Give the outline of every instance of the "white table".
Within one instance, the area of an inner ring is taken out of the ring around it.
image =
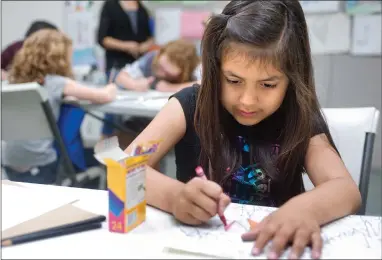
[[[169,259],[184,258],[197,258],[197,256],[170,252],[163,250],[164,241],[171,239],[166,233],[167,230],[175,225],[170,215],[155,209],[148,207],[146,222],[130,233],[126,234],[110,233],[107,228],[107,222],[104,223],[102,229],[69,235],[28,243],[2,249],[2,257],[8,259],[20,259],[24,258],[33,259],[52,259],[56,258],[77,259],[85,258],[90,259],[153,258]],[[21,184],[27,188],[45,190],[48,196],[60,195],[63,196],[75,196],[81,200],[73,205],[98,214],[103,214],[107,216],[108,208],[108,197],[106,191],[102,191],[73,188],[31,184]],[[355,227],[350,226],[355,217],[352,216],[340,221],[337,227],[341,234],[347,232]],[[344,245],[337,251],[337,258],[348,258],[349,256],[343,252],[344,248],[353,248],[359,245],[350,243]],[[370,258],[380,259],[381,253],[374,250],[370,256],[370,252],[365,253],[365,257]],[[380,243],[381,231],[373,230],[380,233],[374,235],[369,242]],[[362,217],[366,220],[373,220],[375,223],[376,217]]]
[[[162,108],[167,102],[169,97],[175,93],[160,92],[151,90],[147,92],[125,91],[119,89],[116,100],[110,103],[101,105],[97,104],[91,104],[88,102],[75,102],[86,110],[127,116],[139,116],[153,118]]]

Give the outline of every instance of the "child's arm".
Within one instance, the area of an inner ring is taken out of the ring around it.
[[[114,84],[110,84],[102,88],[93,88],[85,86],[73,80],[67,79],[66,83],[63,90],[63,95],[66,96],[74,97],[80,100],[86,100],[90,101],[94,103],[107,103],[112,101],[115,99],[116,95],[117,88]]]
[[[315,186],[313,190],[304,193],[291,199],[278,210],[264,219],[257,225],[255,229],[247,233],[242,236],[243,240],[256,240],[255,248],[253,250],[253,254],[257,255],[261,252],[267,243],[272,239],[272,246],[268,256],[273,259],[278,257],[287,245],[289,241],[292,241],[292,248],[290,256],[292,259],[299,258],[306,246],[311,243],[313,258],[320,258],[323,242],[320,233],[320,226],[342,217],[356,212],[360,205],[361,201],[360,193],[357,186],[350,175],[340,157],[329,143],[325,135],[321,134],[311,138],[305,160],[305,167],[310,178]]]
[[[139,46],[139,52],[142,54],[146,53],[147,52],[148,52],[152,45],[153,47],[154,43],[154,39],[155,38],[151,37],[149,39],[144,42],[140,43]]]
[[[181,106],[179,102],[176,98],[171,98],[165,106],[151,122],[126,149],[125,152],[130,154],[134,144],[138,144],[147,142],[151,140],[162,140],[157,151],[151,155],[148,164],[146,177],[147,185],[147,202],[153,206],[171,213],[173,196],[181,190],[184,184],[161,173],[151,168],[158,163],[175,145],[184,135],[186,131],[186,120]]]
[[[361,204],[361,196],[358,188],[345,166],[343,162],[337,153],[329,143],[325,135],[321,134],[316,136],[311,139],[305,159],[305,167],[308,175],[315,187],[314,189],[299,196],[287,203],[296,204],[300,204],[312,211],[318,222],[321,226],[331,221],[356,212],[359,208]]]
[[[145,78],[141,78],[135,79],[131,77],[127,71],[121,70],[118,74],[115,81],[117,85],[119,85],[127,89],[137,91],[145,91],[149,90],[151,84],[154,80],[154,78],[153,77]]]
[[[153,57],[156,55],[156,52],[150,52],[140,58],[131,64],[126,65],[119,73],[114,81],[119,85],[129,90],[142,91],[147,91],[154,80],[154,77],[145,77],[144,71],[147,71],[151,66]]]
[[[125,152],[130,154],[135,144],[145,143],[152,140],[163,140],[160,144],[158,150],[149,158],[146,175],[146,185],[147,203],[164,211],[171,213],[179,220],[188,224],[198,224],[207,221],[217,213],[218,205],[222,208],[218,209],[224,211],[225,207],[229,204],[230,200],[222,191],[221,187],[215,183],[211,181],[195,178],[186,184],[171,178],[153,169],[153,166],[157,164],[175,145],[184,135],[186,131],[186,121],[182,106],[176,98],[172,98],[147,127],[134,141],[130,146],[126,148]]]

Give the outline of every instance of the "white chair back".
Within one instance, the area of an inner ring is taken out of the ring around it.
[[[379,111],[373,107],[367,107],[363,108],[325,108],[322,110],[328,124],[330,132],[344,162],[348,170],[357,184],[359,184],[360,180],[362,163],[364,155],[364,148],[366,136],[366,133],[375,133],[378,125],[379,115]],[[304,177],[305,188],[308,190],[314,187],[307,176]]]
[[[374,140],[375,134],[377,129],[380,111],[373,107],[362,107],[360,108],[324,108],[322,111],[327,123],[335,144],[343,160],[345,165],[356,183],[360,188],[364,204],[366,203],[367,194]],[[314,187],[306,173],[303,177],[305,189],[310,190]]]
[[[2,100],[2,140],[6,141],[23,140],[32,140],[49,138],[53,138],[52,132],[48,122],[41,102],[47,101],[47,95],[44,89],[37,83],[25,83],[23,84],[9,84],[3,85],[1,90]]]

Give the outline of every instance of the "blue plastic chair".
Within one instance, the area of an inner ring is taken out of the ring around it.
[[[62,104],[60,110],[60,114],[58,122],[57,122],[59,130],[70,158],[77,172],[85,171],[87,168],[85,157],[85,151],[82,140],[80,130],[81,125],[85,115],[85,111],[78,107],[68,104]],[[60,157],[60,152],[55,145],[58,157]]]

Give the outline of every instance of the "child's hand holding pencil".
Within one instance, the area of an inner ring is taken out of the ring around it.
[[[223,193],[222,188],[215,182],[207,180],[205,177],[196,177],[186,183],[174,200],[172,212],[176,219],[186,224],[193,225],[198,225],[206,222],[216,215],[222,216],[221,218],[224,222],[224,211],[231,201],[229,197]]]

